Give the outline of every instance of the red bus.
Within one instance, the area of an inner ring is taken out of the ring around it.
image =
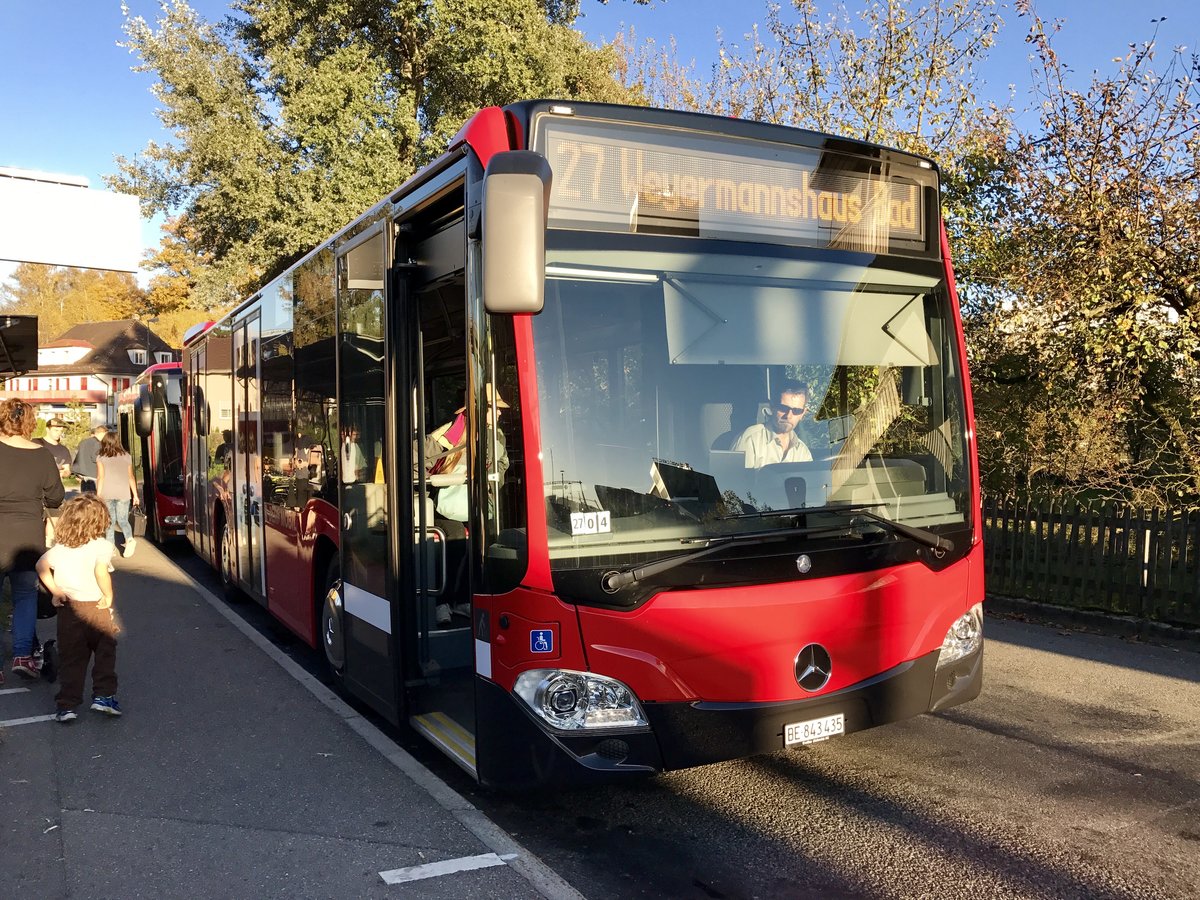
[[[183,471],[182,370],[180,362],[150,365],[118,399],[118,427],[122,442],[130,452],[147,520],[147,536],[157,543],[186,536]]]
[[[316,648],[341,686],[395,722],[411,724],[484,785],[508,787],[652,773],[792,747],[950,707],[976,697],[981,687],[983,567],[979,489],[965,348],[933,163],[899,151],[806,131],[701,115],[571,102],[529,101],[476,113],[441,157],[185,345],[189,537],[234,593],[248,594]]]

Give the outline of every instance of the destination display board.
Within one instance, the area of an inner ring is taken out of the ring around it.
[[[549,216],[550,227],[682,235],[723,239],[763,241],[884,253],[932,251],[926,203],[937,196],[935,172],[914,162],[889,162],[848,153],[669,128],[543,114],[535,124],[533,147],[547,157],[554,173]]]

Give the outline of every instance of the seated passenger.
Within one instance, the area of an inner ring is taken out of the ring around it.
[[[760,423],[751,426],[745,430],[733,445],[733,451],[744,451],[746,468],[760,468],[769,464],[784,462],[802,462],[811,461],[813,457],[807,445],[796,435],[795,430],[804,415],[807,405],[807,389],[798,382],[788,381],[783,383],[779,393],[779,400],[773,408],[769,424]]]
[[[466,403],[455,412],[454,418],[425,437],[425,449],[428,483],[437,490],[435,523],[447,538],[447,563],[448,581],[446,592],[449,602],[439,603],[436,608],[437,623],[445,627],[451,623],[451,613],[466,616],[470,613],[466,574],[466,524],[469,519],[466,450],[467,434]],[[496,414],[510,406],[489,383],[485,388],[488,403],[486,440],[489,481],[502,482],[509,465],[504,435],[495,420]],[[493,458],[493,445],[497,449]]]

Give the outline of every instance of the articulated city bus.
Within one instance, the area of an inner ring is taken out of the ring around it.
[[[184,482],[183,478],[182,369],[178,362],[150,365],[118,399],[118,427],[122,442],[130,452],[146,518],[147,536],[158,543],[185,536]]]
[[[250,595],[321,653],[336,681],[395,722],[410,724],[486,786],[512,787],[652,773],[797,746],[958,705],[981,690],[983,567],[978,478],[964,343],[933,163],[898,151],[812,132],[695,114],[538,100],[476,113],[441,157],[185,345],[188,536],[232,594]]]

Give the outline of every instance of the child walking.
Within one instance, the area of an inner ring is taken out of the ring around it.
[[[94,495],[86,494],[64,503],[57,525],[56,544],[38,560],[37,572],[58,608],[59,690],[56,699],[56,720],[64,724],[76,720],[75,707],[82,703],[84,683],[89,660],[94,657],[92,668],[92,710],[110,716],[121,716],[121,710],[116,697],[116,637],[118,629],[113,610],[113,589],[109,568],[116,547],[104,537],[110,526],[110,517],[105,503]]]

